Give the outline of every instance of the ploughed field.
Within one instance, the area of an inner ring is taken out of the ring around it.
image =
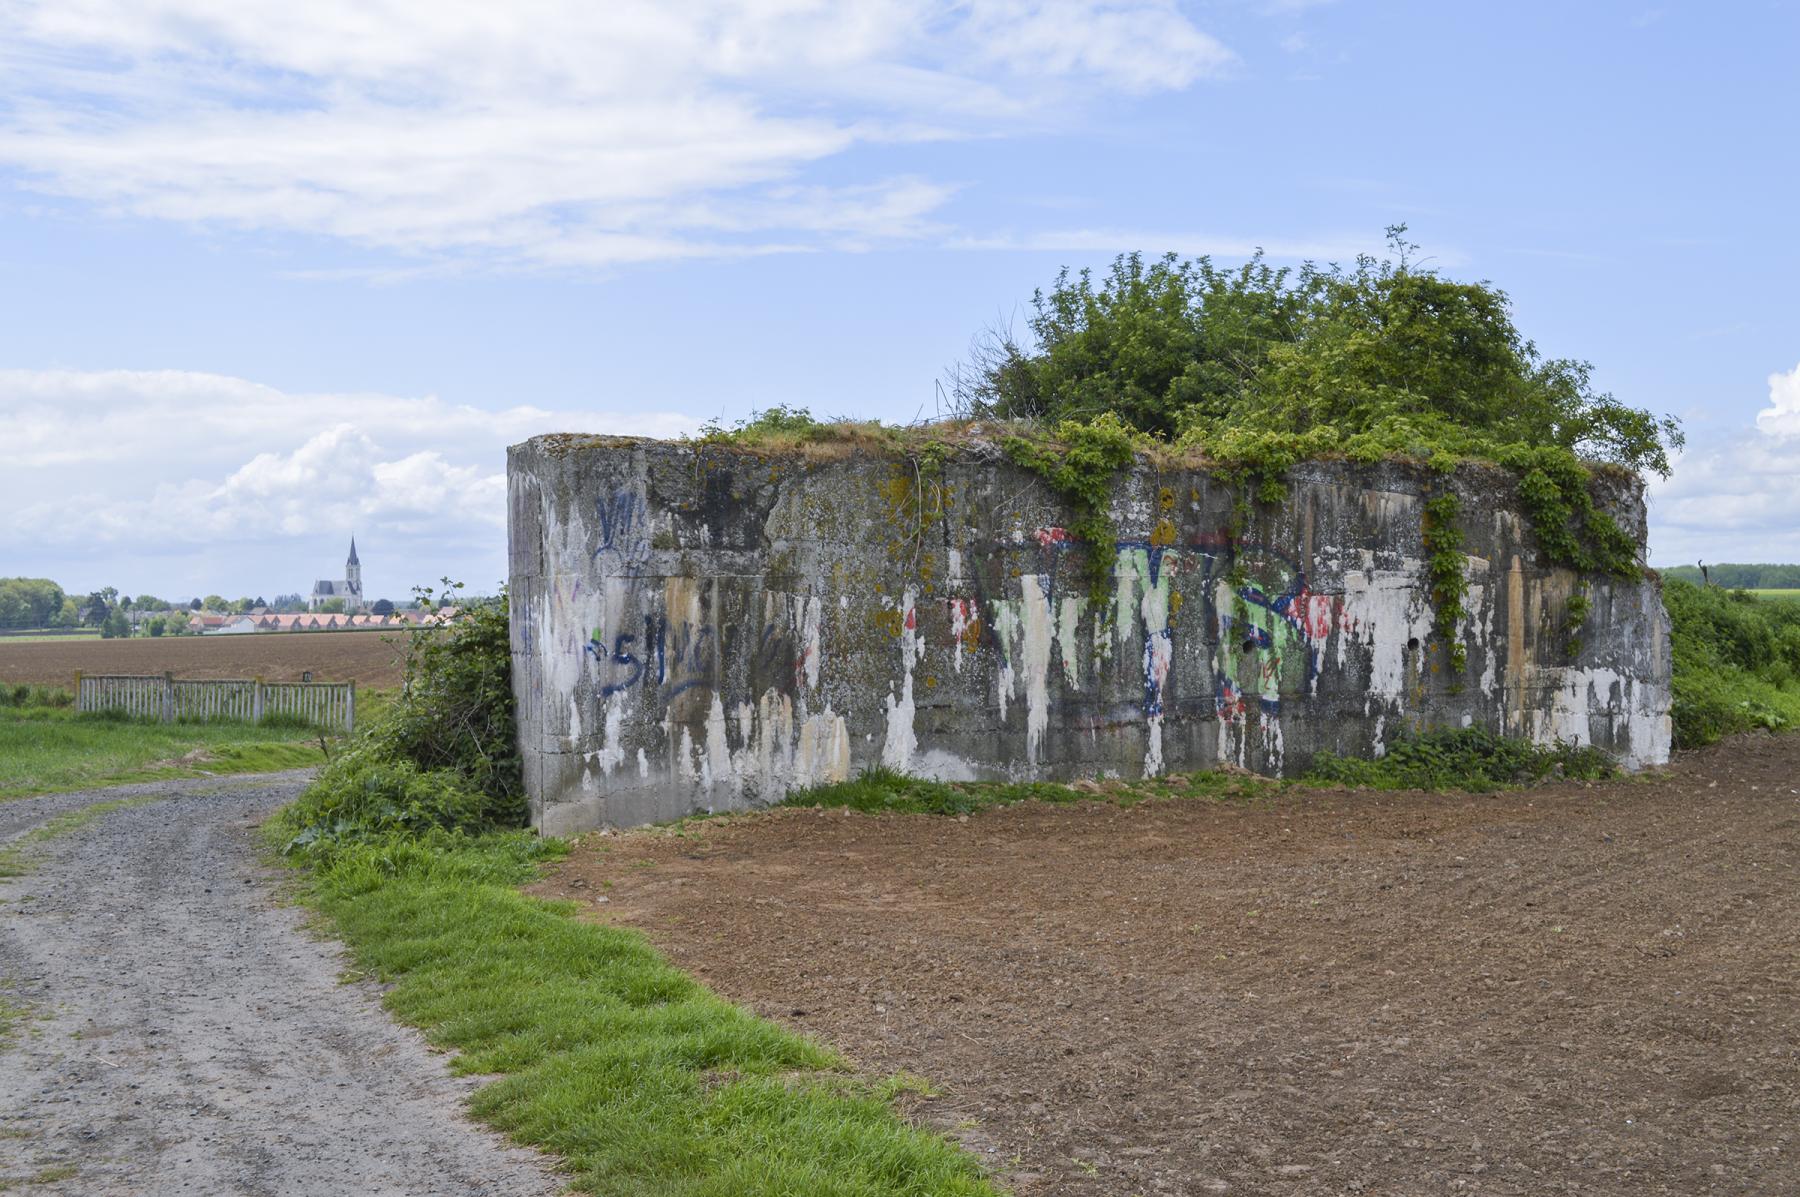
[[[350,681],[377,688],[397,687],[403,678],[399,659],[404,647],[405,631],[273,633],[97,640],[8,642],[0,638],[0,684],[26,683],[71,688],[77,671],[93,674],[160,674],[168,671],[182,678],[261,678],[266,681],[299,681],[308,670],[316,681]]]
[[[1253,802],[1166,798],[1134,806],[1021,804],[960,819],[797,809],[584,839],[539,891],[583,903],[595,919],[643,928],[661,949],[728,997],[839,1046],[870,1072],[914,1071],[939,1088],[913,1111],[975,1149],[1021,1197],[1053,1194],[1800,1193],[1800,737],[1741,737],[1691,755],[1653,777],[1477,796],[1296,790]]]

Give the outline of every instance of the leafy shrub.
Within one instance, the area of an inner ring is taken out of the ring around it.
[[[74,697],[71,692],[59,688],[21,683],[0,687],[0,706],[18,708],[65,708],[73,705]]]
[[[1249,500],[1279,502],[1287,470],[1299,460],[1337,455],[1367,463],[1389,457],[1425,461],[1445,473],[1463,458],[1493,461],[1518,475],[1523,505],[1548,556],[1575,569],[1638,576],[1637,544],[1594,500],[1600,466],[1669,474],[1669,452],[1683,443],[1678,424],[1593,391],[1587,362],[1544,358],[1513,324],[1509,297],[1487,283],[1459,283],[1416,265],[1402,224],[1388,229],[1395,260],[1360,257],[1354,268],[1271,269],[1259,255],[1236,271],[1220,270],[1210,261],[1121,255],[1102,279],[1062,272],[1049,292],[1035,293],[1027,343],[1003,331],[978,344],[972,361],[952,374],[951,389],[966,415],[1033,421],[1056,431],[1053,444],[1012,456],[1050,481],[1076,507],[1082,538],[1094,544],[1108,523],[1083,493],[1111,476],[1088,466],[1059,481],[1057,456],[1075,457],[1102,421],[1201,450],[1243,491],[1233,523],[1246,523]],[[1428,523],[1441,642],[1460,614],[1461,585],[1454,496],[1444,494]],[[1449,659],[1459,669],[1463,653],[1452,644]]]
[[[1586,362],[1544,358],[1513,324],[1509,297],[1487,283],[1460,283],[1413,263],[1403,224],[1388,229],[1393,260],[1360,257],[1354,267],[1273,269],[1258,255],[1238,270],[1220,270],[1207,257],[1183,262],[1173,253],[1148,264],[1140,254],[1121,255],[1098,284],[1089,272],[1061,272],[1051,290],[1033,295],[1030,342],[1022,344],[1009,333],[994,334],[952,378],[952,390],[971,415],[1056,422],[1113,414],[1134,428],[1169,439],[1188,434],[1212,441],[1234,429],[1300,434],[1326,426],[1345,440],[1372,435],[1387,441],[1463,441],[1557,447],[1591,460],[1668,473],[1667,449],[1681,443],[1677,425],[1593,391]]]
[[[460,620],[446,629],[418,628],[410,632],[405,657],[405,679],[400,697],[358,730],[350,747],[333,760],[301,797],[278,816],[277,829],[291,851],[329,854],[352,842],[380,842],[397,837],[523,827],[527,814],[511,687],[507,603],[503,597],[467,605]],[[452,598],[452,587],[434,605]]]
[[[1525,784],[1553,776],[1595,780],[1613,775],[1613,766],[1605,754],[1596,748],[1570,745],[1539,746],[1520,739],[1499,736],[1477,727],[1402,736],[1389,746],[1385,755],[1376,761],[1342,757],[1329,752],[1318,754],[1305,780],[1384,789],[1457,789],[1481,793],[1509,785]]]
[[[1800,724],[1800,604],[1762,600],[1746,592],[1696,586],[1678,578],[1664,582],[1664,600],[1672,620],[1673,707],[1674,740],[1677,747],[1695,747],[1714,742],[1726,734],[1753,729],[1779,730]]]

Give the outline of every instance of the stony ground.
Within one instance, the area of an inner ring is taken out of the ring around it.
[[[914,1070],[942,1088],[918,1114],[961,1135],[1024,1195],[1301,1194],[1800,1194],[1800,736],[1738,740],[1685,758],[1659,778],[1474,797],[1300,792],[1257,804],[1029,805],[958,819],[791,811],[587,840],[543,891],[584,901],[595,918],[642,927],[668,954],[731,998],[841,1046],[872,1071]]]
[[[18,1021],[0,1049],[0,1187],[45,1194],[539,1195],[560,1187],[536,1156],[511,1148],[461,1117],[468,1082],[454,1080],[417,1035],[387,1020],[372,984],[340,984],[345,965],[336,947],[305,932],[302,912],[278,902],[279,877],[260,862],[252,828],[262,816],[293,797],[305,779],[300,775],[215,782],[172,782],[0,803],[0,843],[13,840],[57,814],[121,797],[146,801],[30,849],[31,871],[0,886],[0,1000]]]

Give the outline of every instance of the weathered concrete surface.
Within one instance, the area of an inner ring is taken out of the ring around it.
[[[1630,767],[1666,761],[1670,741],[1668,624],[1656,583],[1583,576],[1548,564],[1526,527],[1509,473],[1471,465],[1447,480],[1406,465],[1307,464],[1291,472],[1286,502],[1257,511],[1239,537],[1229,534],[1235,491],[1205,469],[1135,466],[1115,488],[1114,584],[1098,604],[1090,597],[1064,507],[1038,479],[975,445],[935,470],[859,451],[766,457],[735,449],[607,438],[541,437],[509,451],[514,674],[527,776],[537,826],[551,834],[754,805],[876,763],[942,779],[1134,776],[1227,763],[1275,775],[1301,771],[1319,750],[1377,755],[1400,729],[1478,725],[1514,735],[1601,745]],[[1447,646],[1435,641],[1420,517],[1432,485],[1461,495],[1467,566],[1466,668],[1453,676]],[[1615,514],[1643,541],[1642,495],[1619,486]],[[1569,627],[1567,600],[1584,587],[1592,610],[1582,627]]]

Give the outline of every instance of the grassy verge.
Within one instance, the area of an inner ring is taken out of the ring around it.
[[[423,1029],[433,1043],[458,1051],[456,1072],[500,1076],[473,1097],[473,1113],[520,1141],[560,1155],[578,1190],[627,1197],[787,1197],[971,1197],[995,1194],[971,1156],[902,1120],[890,1103],[909,1080],[859,1081],[833,1051],[727,1003],[669,964],[638,933],[579,921],[570,906],[532,899],[517,891],[560,846],[519,833],[440,832],[339,843],[314,854],[303,892],[332,922],[359,966],[392,985],[384,1000],[398,1018]],[[273,843],[289,843],[297,827],[291,815],[271,822]]]
[[[64,707],[0,707],[0,799],[134,782],[231,773],[264,772],[319,765],[324,759],[316,734],[299,728],[225,723],[163,724],[78,714]]]
[[[879,766],[846,781],[793,792],[783,805],[843,807],[867,813],[961,815],[1024,801],[1066,803],[1099,799],[1126,805],[1157,798],[1256,800],[1296,787],[1317,786],[1483,792],[1555,778],[1595,779],[1612,775],[1613,767],[1600,750],[1564,745],[1541,747],[1469,728],[1400,737],[1380,760],[1351,759],[1322,753],[1307,774],[1297,780],[1283,781],[1239,773],[1207,771],[1131,781],[1117,780],[1069,785],[1057,783],[939,782],[907,776]]]

